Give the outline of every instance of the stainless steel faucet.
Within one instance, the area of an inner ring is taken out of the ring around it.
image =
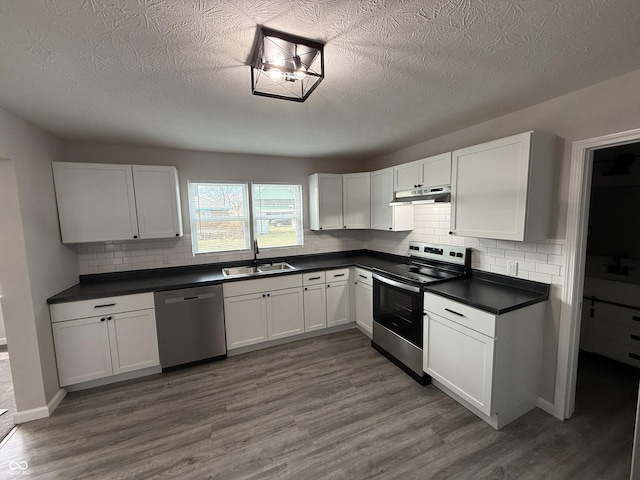
[[[260,252],[259,253],[258,243],[257,239],[255,240],[254,241],[254,255],[253,263],[257,268],[257,256]]]

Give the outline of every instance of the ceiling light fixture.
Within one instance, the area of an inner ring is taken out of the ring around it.
[[[304,102],[322,80],[324,76],[324,44],[314,41],[263,27],[259,27],[251,62],[252,94],[257,95],[300,102]]]

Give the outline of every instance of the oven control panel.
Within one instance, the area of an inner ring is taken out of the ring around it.
[[[409,256],[414,257],[436,260],[453,264],[469,266],[470,264],[470,249],[462,246],[448,245],[439,245],[422,242],[410,241],[409,244]]]

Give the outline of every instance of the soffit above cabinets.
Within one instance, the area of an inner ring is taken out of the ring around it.
[[[85,0],[3,1],[0,6],[0,64],[2,68],[0,106],[59,136],[71,140],[180,148],[184,149],[306,157],[356,156],[369,157],[463,128],[640,68],[640,19],[636,0],[598,1],[579,0],[462,2],[408,0],[400,2],[364,1],[301,2],[292,0],[205,0],[178,2],[171,0]],[[304,104],[251,96],[249,61],[258,24],[325,43],[325,79]]]

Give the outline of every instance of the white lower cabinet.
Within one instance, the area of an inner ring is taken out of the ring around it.
[[[326,328],[327,324],[326,291],[325,278],[325,271],[320,272],[314,272],[303,275],[304,293],[304,315],[305,331],[307,332]]]
[[[227,348],[231,350],[304,332],[304,317],[302,279],[302,275],[290,275],[265,279],[258,279],[228,283],[223,285]]]
[[[372,277],[371,272],[360,268],[356,268],[354,274],[354,304],[355,322],[360,327],[370,336],[372,335],[373,315],[373,296]]]
[[[349,268],[326,271],[326,298],[327,326],[330,327],[347,323],[350,321],[349,284]]]
[[[100,299],[51,305],[52,326],[60,386],[66,386],[153,367],[159,366],[159,358],[153,298],[153,293],[106,298]]]
[[[423,368],[432,378],[433,384],[471,410],[497,430],[537,406],[543,321],[546,302],[541,302],[500,315],[496,315],[426,292],[424,298],[425,311]]]

